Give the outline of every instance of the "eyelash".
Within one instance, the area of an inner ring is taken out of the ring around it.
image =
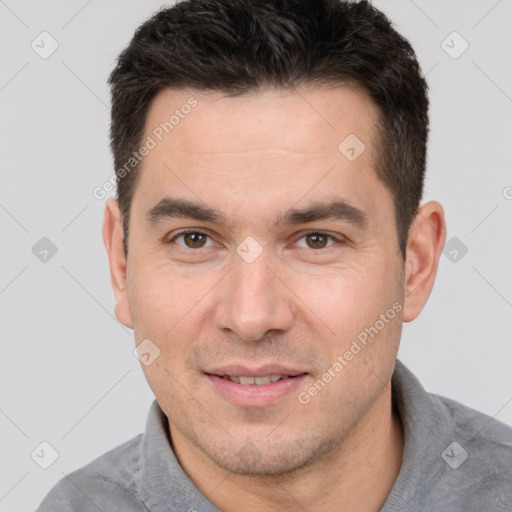
[[[322,231],[311,231],[303,234],[298,238],[296,242],[308,236],[313,235],[319,235],[324,236],[336,243],[332,244],[323,248],[318,249],[308,248],[314,251],[326,250],[336,244],[341,244],[345,241],[343,237],[339,238]],[[211,240],[213,240],[211,236],[203,232],[196,229],[186,229],[188,230],[183,230],[174,235],[166,244],[169,245],[181,236],[185,235],[189,233],[193,233],[203,235],[207,237]],[[196,252],[205,247],[203,247],[196,249],[185,247],[178,244],[181,250]]]

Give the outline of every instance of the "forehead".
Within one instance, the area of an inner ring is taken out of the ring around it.
[[[362,91],[344,86],[333,88],[306,88],[290,91],[268,89],[233,97],[221,93],[167,89],[159,93],[150,106],[146,120],[143,140],[153,139],[154,146],[145,157],[140,168],[141,176],[135,195],[143,196],[146,210],[155,205],[166,195],[202,202],[233,217],[239,216],[246,223],[251,221],[251,214],[275,216],[278,206],[294,207],[303,198],[309,202],[328,201],[338,195],[367,212],[372,207],[367,198],[383,190],[374,170],[378,124],[378,111],[369,97]]]
[[[236,96],[230,96],[217,92],[206,93],[195,90],[165,89],[154,98],[148,111],[145,126],[147,135],[163,127],[166,146],[176,152],[205,153],[216,154],[254,151],[258,152],[278,150],[303,154],[322,152],[337,154],[339,144],[347,135],[354,134],[364,141],[368,150],[372,145],[378,120],[378,112],[373,102],[365,92],[354,87],[340,86],[336,87],[301,88],[292,90],[265,89]],[[171,119],[172,129],[168,124]],[[167,126],[169,133],[164,131]]]

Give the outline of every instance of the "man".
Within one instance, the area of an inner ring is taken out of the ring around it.
[[[428,129],[428,91],[411,46],[392,27],[384,15],[365,2],[309,1],[191,0],[163,10],[139,28],[112,73],[112,141],[119,195],[107,202],[103,229],[119,320],[134,331],[142,366],[156,399],[149,414],[146,432],[63,479],[42,503],[39,511],[298,511],[512,511],[512,429],[451,400],[428,394],[397,358],[402,324],[418,317],[431,291],[446,233],[442,206],[434,201],[421,205]]]

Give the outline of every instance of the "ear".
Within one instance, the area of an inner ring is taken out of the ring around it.
[[[104,244],[108,255],[112,287],[113,289],[116,303],[115,314],[118,320],[124,325],[129,328],[133,328],[131,314],[128,301],[126,272],[127,270],[127,260],[124,253],[123,244],[124,241],[120,208],[117,200],[111,198],[107,200],[105,209],[103,227],[102,231]]]
[[[446,230],[443,207],[437,202],[431,201],[421,206],[411,226],[408,239],[405,268],[405,291],[403,321],[408,322],[414,320],[420,313],[427,301],[434,283],[441,253],[446,237]]]

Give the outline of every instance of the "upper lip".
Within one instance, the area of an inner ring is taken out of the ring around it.
[[[242,365],[233,365],[218,367],[214,367],[207,370],[204,370],[207,374],[219,376],[234,376],[257,377],[261,377],[271,375],[280,375],[293,377],[307,373],[306,371],[280,364],[269,364],[256,367],[249,367]]]

